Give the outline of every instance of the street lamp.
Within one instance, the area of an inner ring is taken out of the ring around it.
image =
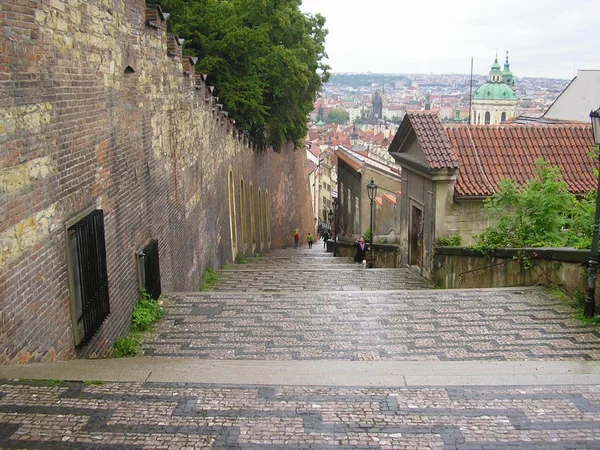
[[[367,183],[367,190],[368,196],[370,200],[370,232],[371,230],[370,237],[370,255],[372,261],[373,253],[373,237],[374,233],[373,214],[373,210],[374,200],[377,194],[377,190],[378,186],[375,183],[373,177],[368,185]]]
[[[333,221],[333,230],[334,250],[334,257],[337,256],[337,224],[338,216],[337,216],[339,204],[337,198],[335,198],[332,203],[333,210],[333,214],[330,210],[329,214],[332,214],[334,220]],[[331,221],[331,217],[330,215],[330,219]]]
[[[596,275],[598,264],[598,253],[600,222],[600,176],[598,182],[595,216],[595,220],[593,230],[592,246],[591,247],[589,265],[588,286],[586,298],[584,305],[584,315],[587,319],[593,317],[595,313],[595,297]],[[590,115],[594,137],[594,142],[598,148],[600,145],[600,108],[595,111],[591,111]]]

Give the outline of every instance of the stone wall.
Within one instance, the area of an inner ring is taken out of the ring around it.
[[[286,147],[281,154],[258,148],[237,129],[205,82],[205,77],[194,72],[194,59],[181,56],[181,41],[166,34],[166,21],[159,8],[147,8],[143,0],[102,0],[38,1],[4,0],[0,4],[0,232],[0,364],[108,355],[116,338],[127,333],[139,288],[135,253],[151,239],[158,239],[163,292],[197,290],[205,269],[233,261],[238,253],[254,253],[289,245],[291,228],[314,228],[303,152]],[[90,344],[76,349],[72,330],[65,224],[83,212],[95,208],[104,210],[106,250],[111,312]],[[246,216],[242,218],[240,193],[243,180]],[[245,244],[240,231],[245,227],[247,235]],[[249,234],[254,225],[254,245]]]
[[[475,242],[474,236],[483,233],[489,225],[489,220],[484,213],[484,205],[483,200],[467,200],[463,201],[454,201],[445,211],[443,235],[441,232],[436,238],[441,236],[448,237],[456,235],[461,235],[463,245],[473,245]]]
[[[479,252],[462,247],[437,247],[435,250],[434,265],[431,279],[437,287],[448,289],[485,288],[539,285],[557,288],[569,294],[586,293],[589,255],[589,250],[580,250],[556,248],[498,249],[487,259]],[[597,278],[596,303],[600,304],[600,277]]]

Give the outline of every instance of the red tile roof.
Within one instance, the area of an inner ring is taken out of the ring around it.
[[[458,196],[489,196],[497,189],[499,181],[506,177],[521,185],[535,176],[536,159],[543,158],[553,166],[558,166],[572,193],[582,194],[596,189],[598,181],[593,172],[594,162],[588,154],[594,145],[591,124],[566,124],[506,124],[494,126],[484,125],[475,126],[459,125],[448,125],[446,129],[453,150],[459,155],[460,166],[454,192]]]
[[[412,127],[415,133],[430,167],[435,169],[444,168],[457,168],[459,163],[457,155],[453,151],[447,134],[440,120],[437,112],[427,111],[408,111],[390,147],[389,152],[396,152],[402,144],[398,138],[402,134],[406,135],[406,127]]]
[[[591,123],[506,123],[499,125],[442,125],[437,113],[429,111],[408,112],[389,148],[390,153],[400,152],[414,130],[430,169],[459,168],[455,188],[455,196],[490,196],[498,189],[498,183],[504,178],[510,178],[519,185],[534,177],[537,159],[542,158],[554,166],[558,166],[572,193],[582,194],[596,189],[598,181],[593,172],[594,164],[599,165],[588,154],[594,145]]]
[[[390,194],[384,194],[382,197],[382,198],[395,205],[397,202],[397,197]]]

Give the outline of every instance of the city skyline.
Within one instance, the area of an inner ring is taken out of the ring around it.
[[[300,10],[306,13],[320,13],[327,19],[325,27],[329,30],[326,42],[327,61],[334,73],[403,73],[468,74],[471,69],[471,57],[473,57],[473,74],[483,75],[488,73],[496,55],[503,65],[507,50],[512,71],[516,77],[530,77],[572,79],[579,70],[600,69],[600,50],[595,33],[597,19],[600,15],[600,2],[596,0],[530,0],[526,2],[508,0],[500,4],[483,4],[474,0],[464,0],[458,9],[456,3],[434,0],[407,3],[394,0],[372,0],[365,9],[365,3],[357,0],[304,0]]]

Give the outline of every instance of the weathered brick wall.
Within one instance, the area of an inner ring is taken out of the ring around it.
[[[115,339],[127,333],[138,290],[135,252],[153,238],[159,242],[163,291],[197,290],[204,269],[233,261],[228,184],[230,169],[234,176],[236,220],[236,250],[243,251],[241,239],[240,179],[245,181],[247,202],[245,219],[250,227],[249,184],[255,189],[255,227],[259,227],[257,192],[268,192],[272,248],[289,245],[289,229],[296,227],[309,229],[313,224],[303,152],[287,148],[281,154],[253,149],[251,142],[242,138],[195,72],[191,59],[181,57],[181,47],[175,37],[167,37],[165,19],[141,0],[74,0],[66,1],[1,0],[0,15],[0,364],[107,355]],[[104,210],[111,313],[89,345],[75,349],[71,320],[64,223],[93,206]],[[246,253],[267,251],[267,243],[244,247]]]

